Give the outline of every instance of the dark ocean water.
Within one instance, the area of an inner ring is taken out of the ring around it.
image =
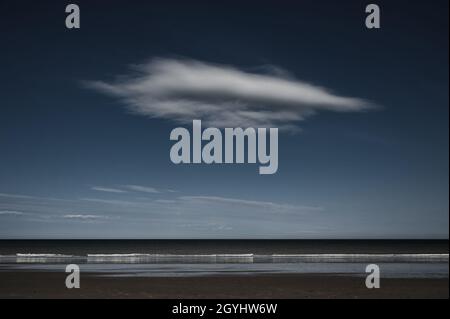
[[[365,253],[370,254],[429,253],[448,253],[449,249],[448,240],[0,240],[0,255],[8,255],[20,253],[51,254],[61,254],[82,256],[89,254],[129,254],[133,253],[144,254],[256,254],[260,255],[283,254],[346,254]]]
[[[18,270],[63,271],[66,264],[78,264],[83,271],[105,275],[122,276],[188,276],[217,274],[302,273],[324,273],[350,275],[365,275],[366,264],[375,263],[382,268],[384,277],[431,277],[448,278],[448,240],[424,240],[33,240],[1,240],[0,245],[0,271]]]

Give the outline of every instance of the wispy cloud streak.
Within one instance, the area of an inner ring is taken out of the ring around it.
[[[111,188],[99,186],[95,186],[91,188],[93,190],[102,192],[117,193],[126,193],[127,191],[115,188]]]
[[[130,190],[139,192],[150,193],[160,193],[160,191],[155,188],[151,187],[136,185],[127,185],[123,186]]]

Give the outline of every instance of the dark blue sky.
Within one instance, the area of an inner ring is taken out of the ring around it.
[[[381,8],[381,30],[365,29],[365,1],[322,1],[263,1],[218,3],[191,1],[172,2],[76,1],[81,10],[81,30],[65,29],[65,1],[1,1],[0,8],[1,77],[0,84],[0,238],[389,238],[448,238],[449,192],[448,89],[448,1],[375,1]],[[169,118],[150,118],[130,113],[123,100],[104,94],[85,85],[86,81],[114,82],[117,76],[130,74],[130,65],[143,64],[155,58],[178,60],[191,59],[256,73],[275,66],[288,72],[292,78],[322,87],[339,96],[360,98],[378,105],[377,109],[360,112],[320,112],[296,124],[301,133],[281,132],[279,139],[279,169],[275,175],[259,175],[255,165],[174,165],[169,158],[171,129],[181,125]]]

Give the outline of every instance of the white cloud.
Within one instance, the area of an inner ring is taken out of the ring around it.
[[[124,187],[133,191],[143,192],[148,193],[160,193],[160,191],[155,188],[151,187],[136,185],[125,185]]]
[[[0,197],[3,197],[11,199],[26,200],[31,200],[50,201],[57,201],[66,202],[71,201],[66,199],[48,197],[34,196],[28,195],[16,194],[0,193]]]
[[[67,214],[69,215],[65,215],[62,217],[66,219],[85,220],[100,220],[109,219],[111,218],[107,216],[97,215],[93,215],[75,214]]]
[[[221,204],[239,206],[250,206],[256,208],[273,210],[274,211],[298,210],[307,211],[319,211],[324,209],[322,207],[304,206],[294,205],[281,203],[277,203],[265,201],[259,201],[230,198],[215,196],[182,196],[178,199],[185,201],[196,203],[202,203]]]
[[[37,197],[31,196],[18,194],[14,194],[0,193],[0,197],[18,198],[23,199],[33,199]]]
[[[79,200],[84,201],[98,203],[112,205],[131,206],[135,206],[141,204],[138,202],[121,200],[109,199],[89,198],[82,198]]]
[[[295,129],[298,122],[319,111],[350,112],[364,111],[373,107],[371,103],[363,99],[338,95],[325,88],[287,77],[276,67],[271,68],[280,71],[263,74],[246,72],[230,66],[216,65],[193,60],[153,59],[147,64],[136,66],[136,72],[111,83],[100,81],[91,81],[86,83],[87,86],[121,99],[133,113],[154,118],[170,119],[183,124],[189,123],[194,119],[202,119],[206,125],[218,127],[278,127],[282,129]]]
[[[173,204],[177,203],[177,201],[172,199],[158,199],[154,201],[155,203],[162,204]]]
[[[5,210],[0,210],[0,215],[4,215],[19,216],[25,215],[25,213],[19,211]]]
[[[110,188],[98,186],[96,186],[91,188],[92,190],[104,192],[117,193],[126,193],[127,191],[119,189],[114,188]]]

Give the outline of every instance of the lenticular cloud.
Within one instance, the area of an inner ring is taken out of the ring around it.
[[[372,103],[360,98],[340,96],[332,93],[327,89],[301,81],[282,76],[283,71],[275,74],[250,73],[231,66],[218,65],[192,60],[162,59],[153,59],[149,63],[136,66],[131,74],[124,76],[113,82],[95,81],[87,82],[88,87],[98,90],[106,94],[119,98],[127,107],[133,113],[154,118],[170,119],[183,124],[189,123],[194,119],[200,119],[208,125],[218,127],[277,127],[288,130],[296,130],[299,122],[318,111],[353,112],[363,111],[373,107]]]

